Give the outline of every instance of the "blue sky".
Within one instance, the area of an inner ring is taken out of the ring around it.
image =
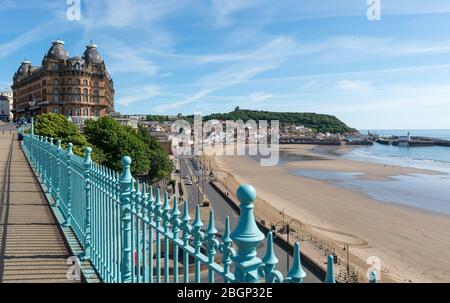
[[[0,89],[9,86],[21,61],[25,58],[39,66],[53,39],[63,39],[71,56],[81,55],[86,44],[91,40],[98,45],[115,82],[116,94],[116,109],[123,113],[148,113],[159,114],[228,112],[238,106],[251,109],[326,113],[336,115],[351,126],[364,129],[421,128],[450,128],[450,0],[381,0],[381,21],[369,21],[366,16],[368,6],[365,0],[161,0],[81,0],[81,20],[72,22],[66,18],[67,0],[0,0]]]

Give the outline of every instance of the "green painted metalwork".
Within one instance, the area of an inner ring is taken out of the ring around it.
[[[226,218],[224,234],[219,238],[214,219],[214,209],[210,210],[208,226],[204,230],[200,204],[195,207],[195,220],[191,223],[189,205],[188,201],[184,201],[181,212],[177,196],[170,197],[165,192],[162,202],[160,189],[136,181],[132,176],[130,167],[133,160],[128,157],[122,159],[123,168],[121,174],[95,163],[91,159],[92,148],[86,148],[84,158],[73,154],[73,145],[69,143],[64,150],[60,141],[53,145],[53,139],[32,135],[24,135],[24,151],[40,180],[53,198],[65,219],[65,226],[70,227],[73,231],[83,249],[82,257],[92,263],[104,282],[113,283],[147,283],[190,282],[193,276],[194,282],[219,282],[232,283],[236,282],[301,283],[306,275],[301,264],[300,244],[296,243],[294,247],[293,263],[285,278],[276,268],[278,261],[273,249],[273,235],[269,232],[266,237],[257,227],[253,212],[256,195],[255,189],[249,185],[241,185],[237,192],[241,210],[238,224],[231,233],[230,218]],[[329,256],[326,282],[335,282],[333,264],[333,257]],[[266,253],[262,260],[258,258],[256,249],[264,239],[268,239]]]
[[[327,271],[325,281],[325,283],[336,283],[335,279],[334,270],[334,257],[331,255],[330,254],[327,258]]]
[[[377,283],[377,275],[376,271],[371,271],[369,277],[369,283],[373,283],[373,284]]]

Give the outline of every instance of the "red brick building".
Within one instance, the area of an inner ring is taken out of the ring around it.
[[[58,113],[77,120],[105,116],[114,111],[114,94],[113,81],[108,73],[103,59],[98,51],[97,46],[92,44],[88,45],[82,57],[69,57],[63,41],[55,40],[43,60],[41,66],[33,66],[31,62],[23,61],[13,78],[13,110],[15,119],[22,117],[28,118],[43,113]]]

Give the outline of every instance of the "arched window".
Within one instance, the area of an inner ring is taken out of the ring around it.
[[[53,113],[58,114],[60,114],[60,112],[59,108],[54,108],[53,111]]]
[[[86,109],[85,107],[83,110],[83,116],[85,117],[89,116],[88,111],[87,107]]]
[[[77,117],[81,116],[81,109],[80,108],[76,108],[76,115]]]
[[[56,86],[60,85],[59,84],[59,83],[58,79],[54,79],[53,81],[53,85]]]
[[[84,80],[83,83],[84,86],[88,86],[88,81],[86,80]]]
[[[79,86],[80,84],[80,79],[76,79],[75,82],[75,84]]]
[[[71,85],[72,84],[72,80],[71,79],[67,79],[67,85]]]
[[[94,116],[97,117],[99,116],[99,110],[98,109],[94,109]]]
[[[71,108],[67,108],[66,112],[67,114],[67,116],[72,116],[72,112],[73,113]]]
[[[94,88],[99,88],[99,83],[100,82],[96,81],[94,83]]]

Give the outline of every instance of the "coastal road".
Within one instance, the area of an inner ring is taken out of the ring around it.
[[[230,227],[232,231],[237,224],[239,217],[238,215],[228,203],[208,182],[201,178],[199,186],[205,189],[205,194],[208,201],[210,201],[210,205],[214,210],[216,227],[221,235],[225,227],[225,222],[227,215],[230,219]],[[181,158],[181,171],[182,175],[190,175],[194,183],[194,185],[184,185],[186,191],[185,196],[188,199],[190,208],[197,206],[198,193],[198,189],[195,183],[196,175],[202,171],[195,171],[191,158]],[[277,265],[277,269],[285,276],[288,271],[287,268],[287,254],[285,250],[278,245],[274,243],[274,250],[279,262]],[[307,274],[306,278],[304,279],[304,283],[319,283],[322,281],[310,272],[304,265],[303,267]],[[258,248],[258,257],[262,258],[265,254],[266,246],[264,240]],[[290,265],[294,264],[290,256]]]

